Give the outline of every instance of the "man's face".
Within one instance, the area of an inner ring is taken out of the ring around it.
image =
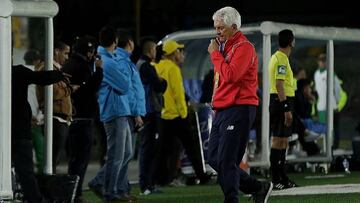
[[[177,65],[182,66],[183,62],[184,64],[185,58],[185,54],[183,49],[177,49],[175,52],[175,60]]]
[[[128,42],[130,54],[131,53],[133,52],[135,47],[134,42],[133,40],[129,40]]]
[[[215,20],[214,23],[214,27],[216,31],[217,39],[221,42],[225,42],[227,40],[236,33],[237,29],[236,30],[236,25],[229,26],[225,24],[222,20]]]
[[[154,60],[156,57],[156,46],[158,46],[154,43],[151,44],[150,53],[149,52],[151,60]]]
[[[326,68],[326,58],[319,58],[318,60],[318,64],[319,68]]]
[[[61,65],[62,65],[68,60],[70,51],[70,48],[67,44],[64,49],[60,50],[61,49],[56,49],[55,52],[55,56],[54,60]]]

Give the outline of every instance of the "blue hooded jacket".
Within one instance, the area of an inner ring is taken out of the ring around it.
[[[130,82],[131,80],[130,76],[127,72],[126,67],[120,65],[115,59],[114,54],[109,52],[103,47],[99,46],[97,51],[101,58],[103,62],[103,79],[100,86],[98,100],[100,108],[100,120],[104,122],[108,122],[115,118],[123,116],[130,116],[131,114],[129,103]]]
[[[129,98],[129,102],[131,114],[131,116],[143,116],[146,114],[145,99],[145,93],[141,80],[140,75],[136,66],[131,60],[130,58],[131,54],[122,48],[117,47],[115,51],[115,60],[118,62],[119,66],[123,67],[123,69],[126,69],[127,73],[125,74],[129,75],[130,80],[129,95],[128,93]]]

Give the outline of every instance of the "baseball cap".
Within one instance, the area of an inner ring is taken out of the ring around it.
[[[168,40],[164,42],[163,46],[163,50],[165,53],[165,55],[169,55],[173,53],[175,51],[180,48],[184,48],[184,44],[180,44],[178,43],[174,40]]]

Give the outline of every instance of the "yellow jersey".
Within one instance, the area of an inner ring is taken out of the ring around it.
[[[285,95],[288,97],[294,97],[295,95],[295,89],[293,73],[287,56],[286,54],[280,51],[277,51],[277,52],[273,54],[270,60],[269,65],[269,74],[270,80],[269,78],[270,86],[270,94],[276,94],[278,93],[276,87],[276,80],[283,80],[284,82],[284,87]]]

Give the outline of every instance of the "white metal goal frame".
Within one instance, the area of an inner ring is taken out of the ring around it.
[[[11,58],[12,47],[11,16],[28,17],[35,17],[45,19],[46,41],[45,66],[47,70],[53,70],[53,18],[58,12],[58,6],[54,1],[50,0],[0,0],[0,83],[0,200],[11,200],[13,196],[11,177],[11,65],[12,67]],[[45,173],[52,174],[52,98],[52,86],[47,86],[45,92],[45,97],[46,107],[45,111],[46,117],[45,124],[46,128],[45,133],[46,151],[45,156]]]

